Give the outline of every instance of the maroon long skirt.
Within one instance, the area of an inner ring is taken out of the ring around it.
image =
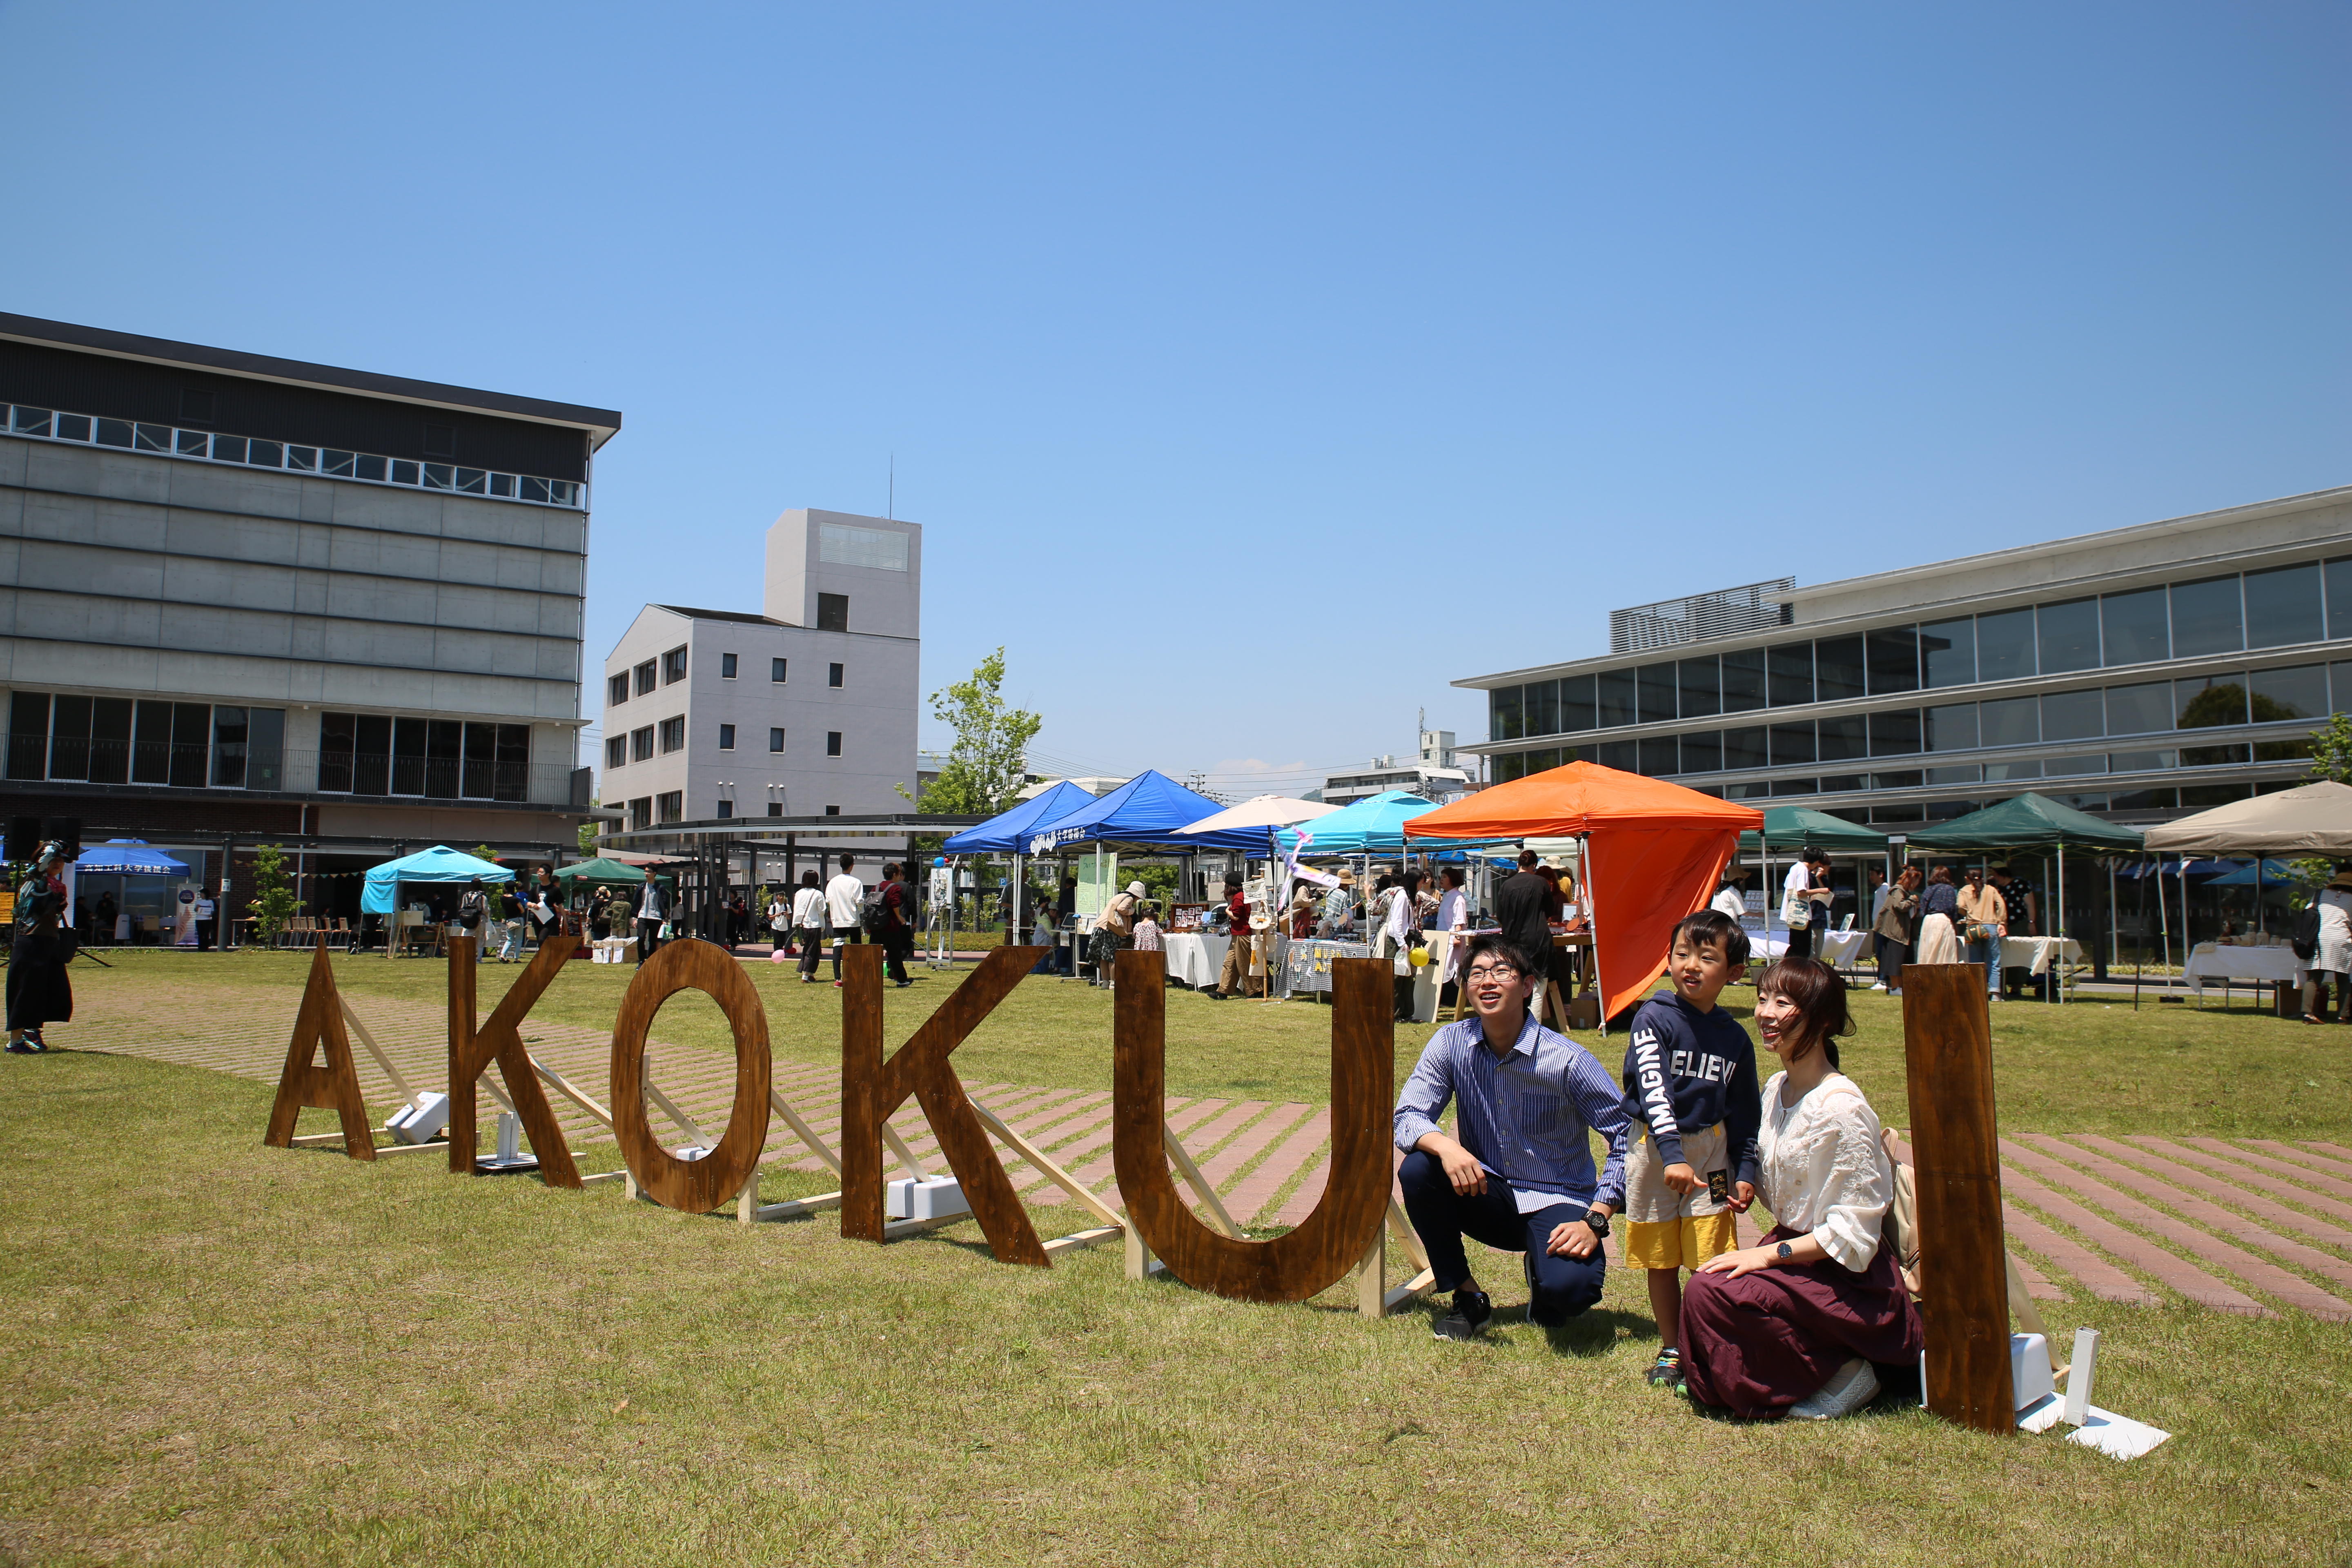
[[[1867,1268],[1857,1275],[1828,1257],[1806,1265],[1766,1268],[1735,1279],[1721,1273],[1695,1273],[1687,1283],[1682,1305],[1682,1359],[1688,1391],[1694,1398],[1748,1417],[1779,1418],[1791,1405],[1818,1390],[1846,1362],[1857,1356],[1880,1365],[1915,1363],[1923,1345],[1921,1321],[1902,1284],[1893,1250],[1883,1243]],[[1763,1245],[1796,1239],[1798,1233],[1776,1226]]]

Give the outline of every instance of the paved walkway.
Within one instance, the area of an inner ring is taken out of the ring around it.
[[[2032,1296],[2148,1304],[2175,1300],[2255,1317],[2295,1310],[2331,1322],[2352,1319],[2352,1149],[2324,1142],[2020,1134],[2002,1139],[2004,1205],[2010,1237]],[[1259,1227],[1294,1226],[1313,1209],[1323,1190],[1329,1153],[1328,1108],[1302,1103],[1171,1098],[1166,1117],[1237,1222]],[[132,1055],[276,1081],[291,1017],[191,1016],[183,999],[164,993],[108,999],[107,1012],[50,1031],[58,1047]],[[1110,1092],[967,1082],[968,1091],[1115,1208],[1121,1205],[1112,1167]],[[732,1054],[659,1043],[648,1046],[648,1075],[698,1129],[723,1130],[732,1092]],[[446,1025],[438,1011],[347,995],[354,1012],[415,1086],[437,1089],[446,1082]],[[528,1022],[533,1055],[601,1104],[608,1096],[610,1035],[572,1026]],[[779,1062],[774,1085],[828,1142],[838,1135],[840,1094],[838,1068]],[[1088,1218],[1061,1189],[1015,1156],[1006,1166],[1045,1235],[1084,1227]],[[587,1170],[618,1168],[611,1133],[560,1095],[550,1094],[569,1141]],[[781,1117],[772,1118],[762,1163],[811,1174],[824,1171]],[[935,1141],[912,1099],[892,1121],[919,1157],[943,1170]],[[371,1104],[390,1110],[400,1099],[381,1068],[354,1041],[362,1087]],[[311,1111],[304,1131],[331,1128],[328,1113]],[[497,1106],[484,1094],[480,1125],[493,1126]],[[1743,1217],[1742,1242],[1757,1233]]]

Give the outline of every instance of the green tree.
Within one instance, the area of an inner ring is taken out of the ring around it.
[[[953,815],[994,815],[1012,805],[1025,784],[1025,750],[1043,724],[1038,713],[1007,706],[1001,694],[1006,662],[1002,646],[978,666],[969,678],[930,696],[934,714],[952,728],[955,738],[942,769],[915,797],[902,784],[900,795],[915,799],[920,811]]]
[[[578,826],[576,837],[579,848],[583,858],[593,858],[599,855],[598,840],[602,826],[601,821],[593,817],[583,821]],[[601,803],[593,797],[588,805],[594,808]]]
[[[255,898],[247,903],[248,911],[255,921],[254,949],[267,947],[285,930],[299,909],[286,869],[282,847],[275,845],[261,845],[257,847],[254,868]]]
[[[2312,763],[2307,775],[2315,780],[2327,780],[2342,784],[2352,784],[2352,717],[2340,710],[2331,714],[2324,726],[2310,734]]]

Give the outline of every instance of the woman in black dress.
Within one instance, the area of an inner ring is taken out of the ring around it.
[[[77,947],[72,932],[62,925],[64,897],[46,885],[47,862],[19,892],[17,923],[5,989],[9,1054],[35,1054],[47,1049],[40,1033],[45,1023],[70,1021],[73,997],[66,966]]]

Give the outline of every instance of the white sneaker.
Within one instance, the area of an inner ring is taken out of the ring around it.
[[[1790,1419],[1826,1420],[1850,1415],[1868,1405],[1880,1392],[1881,1384],[1869,1363],[1857,1357],[1848,1362],[1811,1395],[1790,1408],[1788,1415]]]
[[[1869,988],[1874,992],[1885,992],[1889,989],[1884,982],[1874,984]]]

